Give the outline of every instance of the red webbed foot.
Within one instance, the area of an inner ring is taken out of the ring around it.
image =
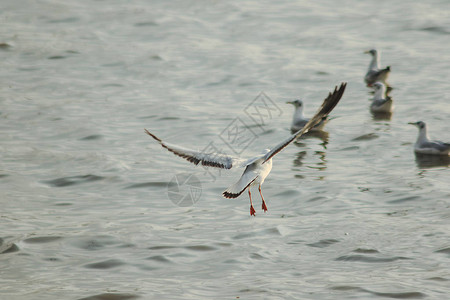
[[[264,211],[265,212],[268,210],[266,205],[264,200],[262,203],[262,208]]]
[[[255,210],[252,204],[250,207],[250,215],[255,216],[256,211]]]

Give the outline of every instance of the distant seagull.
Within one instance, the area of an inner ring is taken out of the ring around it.
[[[225,198],[238,198],[248,187],[248,192],[250,200],[250,215],[255,215],[255,211],[252,202],[250,187],[254,185],[258,185],[260,194],[262,199],[262,209],[267,212],[267,208],[261,190],[261,186],[272,169],[272,157],[288,146],[291,142],[307,132],[323,118],[329,114],[341,99],[346,87],[346,83],[342,83],[339,88],[336,87],[333,93],[329,93],[328,97],[325,99],[317,112],[304,127],[271,149],[266,149],[259,155],[244,161],[238,158],[222,154],[214,153],[206,153],[181,147],[173,144],[166,143],[145,129],[145,132],[161,144],[160,145],[176,155],[181,157],[196,165],[200,163],[205,166],[214,167],[225,169],[230,169],[235,166],[239,166],[246,167],[244,171],[238,182],[237,182],[222,193]]]
[[[295,100],[293,101],[289,101],[285,103],[289,104],[293,104],[295,108],[293,119],[291,125],[291,131],[292,133],[296,132],[301,129],[308,123],[309,119],[309,118],[304,117],[303,112],[304,105],[302,100]],[[322,119],[317,125],[310,129],[310,131],[317,130],[322,130],[327,121],[327,116],[326,116],[322,118]]]
[[[376,113],[391,113],[394,107],[393,102],[393,100],[389,98],[387,99],[385,98],[386,90],[386,86],[381,82],[376,82],[372,85],[375,91],[374,96],[372,103],[370,107],[371,112]]]
[[[372,55],[372,59],[367,72],[364,79],[368,86],[370,86],[374,83],[378,81],[380,81],[386,84],[386,80],[390,72],[390,66],[388,66],[384,69],[380,69],[380,59],[378,51],[376,49],[372,49],[364,52]]]
[[[417,140],[414,146],[415,153],[425,154],[442,155],[448,155],[450,151],[450,143],[446,143],[439,141],[430,141],[429,136],[428,138],[427,128],[426,124],[423,121],[413,122],[407,124],[416,125],[419,129],[419,135]]]

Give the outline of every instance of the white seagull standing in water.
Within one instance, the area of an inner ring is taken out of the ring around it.
[[[374,97],[372,103],[370,107],[371,112],[376,113],[391,113],[394,107],[393,104],[393,100],[391,99],[386,99],[385,97],[386,89],[385,85],[381,82],[375,82],[373,85],[375,92]]]
[[[372,55],[372,59],[370,63],[369,67],[364,79],[367,85],[370,86],[374,83],[378,81],[385,83],[388,76],[390,72],[390,66],[388,66],[384,69],[380,69],[380,59],[378,51],[376,49],[372,49],[364,52]]]
[[[342,83],[338,90],[337,86],[332,94],[331,91],[328,96],[323,102],[316,114],[312,117],[304,127],[271,149],[267,149],[261,154],[245,161],[231,156],[215,153],[206,153],[185,148],[164,142],[145,128],[145,132],[161,144],[160,145],[176,155],[181,157],[196,165],[200,163],[205,166],[215,167],[225,169],[230,169],[237,165],[246,167],[240,179],[233,185],[223,192],[224,198],[238,198],[248,187],[248,192],[250,200],[250,215],[255,215],[255,211],[252,202],[250,187],[254,185],[258,185],[260,194],[262,199],[262,209],[267,212],[267,207],[261,192],[261,186],[272,169],[272,157],[281,151],[293,141],[308,131],[321,120],[329,114],[341,99],[346,87],[346,83]]]
[[[444,155],[449,155],[450,149],[450,143],[446,143],[439,141],[431,141],[428,136],[426,123],[422,121],[414,122],[408,123],[409,124],[417,126],[419,129],[419,134],[416,142],[414,146],[415,152],[421,154]]]
[[[302,100],[296,100],[292,101],[289,101],[285,103],[294,105],[295,109],[292,122],[291,125],[291,131],[292,133],[296,132],[301,129],[308,123],[309,119],[309,118],[304,117],[303,112],[304,105]],[[312,128],[311,127],[310,131],[317,130],[322,130],[327,121],[327,116],[324,116],[320,122]]]

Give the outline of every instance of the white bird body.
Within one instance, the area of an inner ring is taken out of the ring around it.
[[[386,83],[386,80],[390,72],[390,66],[388,66],[384,69],[380,69],[380,56],[377,50],[375,49],[371,49],[371,50],[364,52],[372,55],[372,59],[369,65],[368,71],[367,72],[364,78],[366,83],[369,85],[371,85],[376,82],[379,81]]]
[[[420,121],[413,123],[408,123],[416,126],[419,128],[419,133],[418,137],[414,146],[414,151],[420,154],[441,155],[449,155],[450,149],[450,143],[446,143],[439,141],[433,141],[429,139],[427,129],[425,122]]]
[[[238,181],[222,193],[225,198],[238,198],[247,188],[250,199],[250,214],[255,216],[255,211],[252,203],[250,187],[254,185],[258,185],[260,194],[262,199],[262,209],[267,212],[267,208],[261,190],[261,186],[272,169],[272,157],[281,151],[293,141],[308,131],[321,120],[328,115],[337,104],[341,98],[346,88],[346,83],[342,83],[339,89],[336,87],[333,93],[329,93],[328,97],[324,100],[321,106],[317,112],[307,123],[302,129],[296,132],[283,141],[272,148],[264,150],[263,154],[244,160],[223,154],[209,153],[193,150],[164,142],[146,129],[145,132],[154,139],[160,143],[160,145],[176,155],[181,157],[196,165],[200,163],[205,166],[214,167],[225,169],[230,169],[235,166],[241,166],[246,168]]]
[[[245,166],[246,167],[240,179],[233,185],[228,188],[224,193],[226,197],[234,198],[241,194],[247,186],[261,185],[270,172],[272,168],[272,159],[270,159],[264,164],[264,155],[261,155],[260,157]],[[267,149],[264,154],[269,152],[271,150]]]
[[[386,88],[384,84],[381,82],[375,82],[373,85],[375,92],[374,97],[372,103],[370,107],[371,112],[376,113],[390,113],[392,112],[394,108],[393,101],[392,99],[387,99],[384,97],[386,92]]]

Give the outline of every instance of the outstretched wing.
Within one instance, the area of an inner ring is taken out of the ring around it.
[[[185,148],[175,145],[164,142],[145,128],[145,132],[154,139],[160,143],[160,145],[176,155],[183,158],[192,163],[196,165],[200,163],[205,166],[226,169],[231,169],[234,165],[240,161],[239,159],[234,157],[223,154],[215,153],[208,153]]]
[[[347,83],[341,83],[339,90],[337,86],[336,86],[334,91],[329,93],[328,97],[324,100],[321,106],[314,116],[310,119],[306,125],[301,129],[282,142],[277,145],[268,152],[265,156],[263,163],[269,160],[288,145],[294,140],[307,132],[331,112],[340,100],[345,90]]]

